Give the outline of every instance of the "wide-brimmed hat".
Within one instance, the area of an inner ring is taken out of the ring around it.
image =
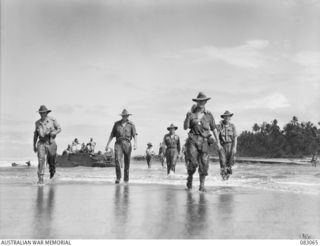
[[[206,96],[203,92],[198,92],[200,93],[196,96],[198,97],[191,100],[196,102],[200,101],[206,101],[211,99],[211,98]]]
[[[49,111],[45,105],[41,105],[38,111],[38,113],[46,113],[44,112],[50,113],[51,111],[50,109]]]
[[[130,114],[125,108],[120,115],[122,116],[129,115],[133,115],[131,114]]]
[[[227,109],[224,114],[221,115],[221,118],[225,117],[223,116],[228,116],[232,117],[233,115],[233,113],[230,113]]]
[[[153,146],[152,143],[148,142],[150,143],[147,143],[147,146]]]
[[[173,129],[177,130],[179,128],[173,124],[171,124],[168,128],[167,126],[167,130]]]

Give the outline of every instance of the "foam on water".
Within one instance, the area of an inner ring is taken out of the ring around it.
[[[310,194],[320,194],[320,168],[311,166],[286,165],[246,164],[237,164],[233,170],[233,174],[228,181],[223,181],[220,176],[220,172],[218,163],[210,163],[209,174],[205,181],[208,188],[215,187],[219,189],[225,187],[238,187],[265,190],[272,190],[290,192],[298,192]],[[175,174],[167,176],[166,168],[162,168],[160,164],[155,162],[149,170],[146,163],[133,161],[130,168],[130,183],[135,184],[148,184],[171,185],[185,187],[187,174],[184,163],[178,163]],[[57,168],[57,173],[51,181],[48,176],[48,172],[46,169],[45,184],[74,183],[114,183],[115,177],[115,172],[114,168],[73,167],[75,168]],[[29,184],[34,185],[37,181],[37,170],[35,166],[29,167],[0,167],[0,183],[5,184]],[[199,178],[197,172],[194,176],[194,185],[197,189],[199,182]]]

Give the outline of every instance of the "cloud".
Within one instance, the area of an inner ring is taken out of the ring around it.
[[[193,49],[184,51],[179,54],[169,54],[165,55],[165,58],[172,59],[178,59],[182,58],[189,59],[194,62],[200,62],[221,61],[234,66],[242,68],[257,68],[263,66],[266,62],[266,56],[262,53],[270,44],[268,40],[249,40],[244,44],[239,46],[229,47],[208,46],[204,46],[200,48]]]
[[[55,108],[55,112],[62,114],[66,114],[68,115],[73,113],[76,109],[76,107],[71,105],[60,105]]]
[[[264,109],[270,109],[272,110],[282,108],[289,107],[290,105],[287,99],[283,94],[276,92],[275,92],[259,99],[255,99],[249,102],[245,107],[247,109],[259,108]]]
[[[319,89],[320,79],[320,52],[306,51],[305,51],[297,53],[293,58],[293,61],[303,67],[302,68],[302,69],[299,76],[301,81],[304,82],[310,82],[317,88],[315,89]]]

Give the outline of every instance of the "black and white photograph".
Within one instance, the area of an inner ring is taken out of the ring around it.
[[[28,0],[0,0],[1,16],[0,147],[0,245],[76,245],[84,240],[93,244],[116,239],[113,243],[128,243],[132,240],[182,240],[186,243],[226,243],[237,244],[241,241],[274,240],[301,245],[320,245],[320,0]]]

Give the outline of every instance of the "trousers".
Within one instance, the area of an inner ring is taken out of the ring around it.
[[[175,148],[168,148],[166,151],[167,170],[167,174],[171,173],[169,172],[171,171],[175,172],[175,167],[177,162],[178,156],[178,150]]]
[[[151,166],[152,156],[150,155],[146,155],[146,159],[148,167],[150,168]]]
[[[115,164],[116,176],[117,180],[120,180],[121,178],[121,162],[123,156],[124,162],[124,181],[129,181],[129,173],[130,161],[132,149],[131,143],[129,141],[123,140],[119,141],[117,140],[114,147],[115,153]]]
[[[221,175],[232,174],[232,167],[234,164],[234,155],[232,152],[232,148],[233,144],[231,143],[226,143],[222,145],[222,149],[219,152],[219,156],[221,172]]]
[[[195,135],[192,136],[187,139],[186,148],[186,155],[187,167],[188,175],[191,176],[194,174],[197,168],[200,176],[208,176],[209,160],[208,147],[208,143],[207,139],[201,136]]]
[[[46,163],[50,164],[49,165],[49,169],[50,173],[55,173],[57,158],[57,146],[56,142],[52,139],[50,143],[48,142],[43,142],[39,141],[37,144],[38,167],[38,174],[39,176],[43,176],[44,174]]]

